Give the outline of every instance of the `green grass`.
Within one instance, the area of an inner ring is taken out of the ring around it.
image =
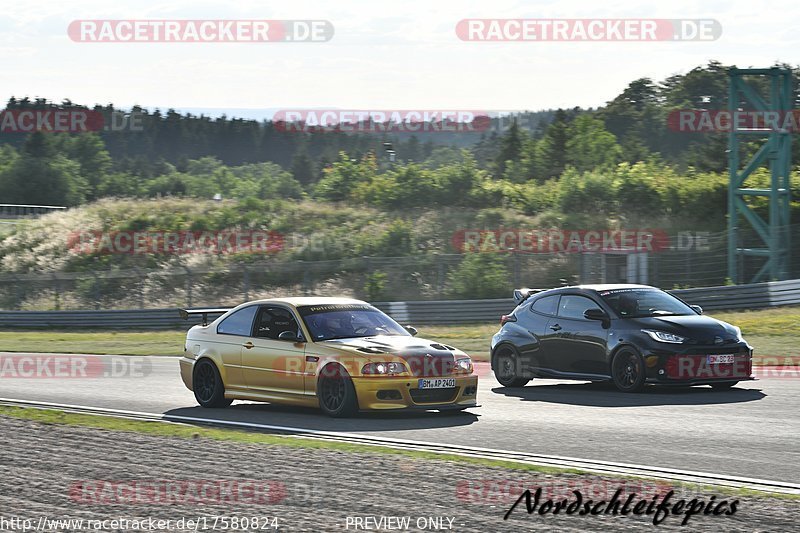
[[[492,336],[499,330],[499,319],[496,323],[446,326],[418,326],[419,336],[454,346],[469,354],[473,359],[487,361],[489,356],[489,349]]]
[[[708,315],[740,327],[748,341],[755,349],[755,363],[776,364],[775,358],[779,359],[782,365],[785,358],[800,358],[800,344],[796,340],[800,327],[800,307],[790,306],[763,310],[726,312],[710,311]],[[456,346],[469,354],[477,360],[488,360],[490,338],[499,330],[499,323],[488,324],[449,326],[422,326],[418,328],[421,336]],[[762,362],[761,358],[770,358]]]
[[[0,331],[0,351],[21,352],[43,352],[132,355],[182,355],[186,332],[182,330],[159,331],[89,331],[17,330],[17,331]]]
[[[761,310],[726,312],[709,311],[707,314],[740,327],[746,336],[796,336],[800,329],[800,307],[791,306]]]
[[[181,355],[185,336],[185,330],[161,331],[64,331],[23,330],[0,332],[0,351],[141,355]],[[741,327],[745,336],[755,349],[755,364],[783,364],[785,358],[800,358],[800,344],[795,340],[800,329],[800,307],[782,307],[763,310],[731,312],[710,312],[709,315]],[[498,323],[450,326],[422,326],[418,327],[420,336],[455,346],[469,354],[478,361],[488,360],[490,339],[499,328]]]

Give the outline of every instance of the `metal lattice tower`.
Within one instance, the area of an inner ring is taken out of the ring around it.
[[[745,257],[764,258],[764,263],[749,282],[787,279],[789,272],[790,236],[790,213],[791,191],[789,181],[791,169],[791,137],[793,131],[773,127],[737,129],[733,119],[742,101],[760,113],[777,112],[780,119],[792,110],[792,72],[788,69],[774,67],[767,69],[729,69],[730,80],[728,104],[731,120],[728,148],[729,155],[728,234],[728,270],[731,281],[737,284],[743,282],[744,273],[742,264]],[[750,175],[767,161],[770,173],[770,188],[747,188],[744,183]],[[765,142],[741,169],[740,143],[743,138],[751,140],[765,137]],[[753,229],[761,242],[758,247],[741,247],[739,229],[742,222]],[[747,204],[745,197],[767,197],[769,205],[769,215],[766,221]],[[746,81],[745,77],[767,79],[769,94],[765,99]]]

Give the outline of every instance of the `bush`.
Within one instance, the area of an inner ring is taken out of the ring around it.
[[[582,214],[613,213],[616,202],[616,188],[612,177],[598,172],[589,172],[581,174],[576,170],[571,168],[566,170],[560,179],[557,197],[557,206],[564,214],[584,213]]]
[[[450,294],[456,297],[473,299],[494,298],[500,298],[509,295],[511,290],[510,274],[501,256],[490,253],[473,253],[466,256],[459,266],[451,272],[448,277]]]
[[[364,288],[368,300],[373,302],[381,299],[385,292],[388,277],[387,274],[379,271],[376,271],[366,276],[366,282]]]

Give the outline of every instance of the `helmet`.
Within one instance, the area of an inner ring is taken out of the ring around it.
[[[638,299],[634,295],[630,294],[622,294],[619,300],[618,309],[621,315],[626,316],[637,314],[639,310]]]

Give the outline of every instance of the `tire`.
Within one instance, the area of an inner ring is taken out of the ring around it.
[[[738,384],[738,380],[734,382],[712,383],[711,386],[714,390],[721,391],[729,390],[737,384]]]
[[[199,405],[205,408],[222,408],[227,407],[232,403],[233,399],[226,399],[224,395],[225,391],[224,384],[215,364],[210,359],[201,359],[195,366],[193,372],[193,391],[196,399]]]
[[[336,375],[320,376],[317,386],[317,394],[321,410],[330,417],[337,418],[346,418],[354,415],[358,409],[357,397],[352,380],[345,370],[341,367],[332,373]]]
[[[617,352],[612,361],[612,379],[615,386],[620,392],[640,392],[644,386],[646,379],[646,369],[644,361],[641,355],[635,349],[626,347]]]
[[[524,387],[531,379],[517,376],[518,360],[516,353],[510,349],[504,348],[498,354],[495,359],[495,376],[499,383],[504,387],[515,388]]]

